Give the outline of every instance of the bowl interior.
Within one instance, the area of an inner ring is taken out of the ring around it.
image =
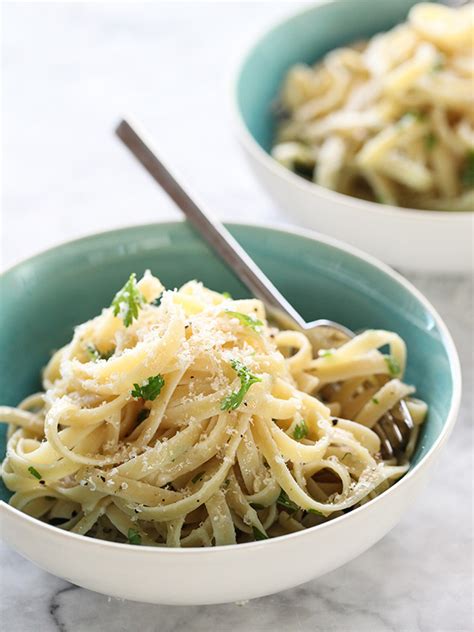
[[[234,297],[248,297],[248,292],[184,222],[135,227],[96,235],[60,246],[17,265],[0,278],[1,311],[0,318],[0,405],[16,405],[22,398],[40,388],[40,372],[54,350],[66,343],[72,336],[74,326],[98,314],[103,307],[109,305],[114,294],[134,270],[139,276],[149,267],[169,289],[176,287],[192,278],[197,278],[213,289],[230,291]],[[340,322],[354,330],[365,328],[384,328],[398,332],[406,341],[409,353],[406,380],[416,385],[419,396],[428,402],[430,409],[428,421],[424,426],[413,461],[414,466],[436,441],[446,420],[453,395],[453,371],[446,346],[434,315],[408,288],[374,264],[331,244],[298,234],[256,226],[235,225],[230,227],[233,234],[291,302],[308,319],[326,317]],[[5,424],[1,424],[0,458],[5,454]],[[10,493],[2,485],[1,498],[8,500]]]
[[[387,30],[406,19],[409,10],[418,0],[335,0],[302,11],[267,32],[248,53],[239,70],[236,85],[236,96],[238,108],[248,130],[259,145],[266,151],[270,151],[274,134],[274,118],[272,114],[272,104],[278,95],[283,78],[291,66],[298,62],[312,64],[325,55],[328,51]]]

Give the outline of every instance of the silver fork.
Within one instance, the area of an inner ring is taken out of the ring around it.
[[[187,192],[144,139],[144,133],[140,134],[128,121],[122,120],[115,131],[117,135],[142,165],[178,206],[196,230],[255,296],[263,301],[269,312],[275,319],[291,328],[302,330],[309,338],[316,349],[338,346],[355,335],[351,330],[339,323],[326,319],[318,319],[308,323],[285,298],[218,219],[213,216]],[[413,422],[405,402],[401,401],[388,413],[382,417],[374,427],[381,440],[382,454],[385,458],[400,458],[408,441]]]

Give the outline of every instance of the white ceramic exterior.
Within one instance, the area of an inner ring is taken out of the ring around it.
[[[367,261],[408,289],[416,299],[424,304],[442,333],[453,373],[453,395],[449,414],[439,436],[425,457],[403,478],[379,497],[351,512],[322,525],[300,532],[265,541],[212,548],[171,549],[112,543],[70,533],[38,521],[2,502],[0,508],[2,535],[6,543],[28,559],[51,573],[80,586],[115,597],[144,602],[180,605],[214,604],[251,599],[290,588],[335,569],[362,553],[386,534],[399,520],[414,502],[455,423],[460,404],[461,390],[461,376],[458,356],[449,332],[434,308],[410,283],[382,263],[348,246],[307,231],[292,230],[309,238],[334,245]]]
[[[144,602],[179,605],[213,604],[251,599],[293,587],[330,571],[347,562],[367,549],[386,534],[399,520],[423,485],[435,456],[434,452],[419,469],[385,494],[365,506],[327,524],[299,533],[263,542],[204,549],[170,549],[114,544],[71,534],[37,521],[3,503],[1,508],[3,537],[7,543],[28,559],[51,573],[80,586],[116,597]]]
[[[469,271],[473,268],[474,245],[474,212],[445,212],[408,209],[369,202],[335,192],[308,181],[282,166],[260,147],[247,128],[239,109],[236,90],[240,73],[248,53],[266,33],[266,31],[250,44],[235,65],[231,81],[231,110],[235,129],[251,168],[260,184],[283,211],[290,221],[347,242],[397,267],[422,271],[455,272]],[[276,25],[272,25],[267,32],[273,29]]]
[[[237,126],[239,137],[249,163],[257,179],[272,198],[283,210],[290,221],[342,240],[358,247],[392,265],[406,269],[416,269],[421,271],[460,272],[473,269],[473,245],[474,213],[422,211],[382,205],[357,199],[331,191],[301,178],[280,165],[261,149],[244,127],[242,120]]]

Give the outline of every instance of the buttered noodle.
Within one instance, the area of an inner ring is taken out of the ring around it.
[[[368,41],[332,51],[313,67],[302,64],[295,65],[286,76],[280,98],[282,114],[272,155],[285,166],[325,187],[339,192],[388,204],[422,209],[474,211],[474,8],[472,4],[456,9],[430,3],[422,3],[411,8],[408,21],[387,32],[376,35]]]
[[[397,334],[379,330],[366,331],[336,349],[314,349],[303,332],[279,330],[267,323],[264,307],[259,300],[234,300],[191,281],[177,291],[164,291],[160,281],[147,272],[137,284],[133,276],[101,315],[77,327],[71,342],[54,354],[43,374],[45,392],[29,396],[16,408],[0,407],[0,420],[9,424],[7,453],[1,469],[4,482],[14,493],[10,502],[15,507],[39,519],[75,533],[135,544],[191,547],[229,544],[276,536],[310,527],[335,517],[381,493],[407,471],[419,427],[426,413],[426,404],[411,397],[415,389],[401,382],[406,360],[405,344]],[[382,460],[380,440],[371,427],[403,397],[415,424],[405,456],[400,462]],[[390,350],[388,356],[381,353],[382,346]]]

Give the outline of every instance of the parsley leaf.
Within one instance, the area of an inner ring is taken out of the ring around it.
[[[296,425],[293,431],[293,438],[296,440],[300,440],[308,435],[308,428],[306,423],[303,419],[299,424]]]
[[[248,368],[238,360],[231,360],[230,364],[237,374],[241,382],[241,386],[239,390],[232,393],[221,402],[221,410],[234,410],[240,406],[244,397],[252,385],[263,380],[252,374]]]
[[[142,540],[141,536],[138,531],[132,528],[128,528],[128,540],[130,544],[136,545],[140,545]]]
[[[41,480],[42,477],[40,473],[32,466],[31,466],[29,467],[28,468],[28,472],[37,479],[40,480]]]
[[[469,187],[474,187],[474,151],[471,150],[467,155],[466,162],[461,175],[462,182],[464,186]]]
[[[318,351],[318,356],[321,357],[329,357],[333,355],[333,350],[329,349],[322,349]]]
[[[100,352],[94,344],[90,343],[86,346],[86,350],[92,361],[96,361],[100,359],[104,359],[107,360],[114,354],[115,350],[113,347],[110,351],[104,352]]]
[[[149,416],[150,414],[150,410],[147,408],[143,408],[138,414],[137,416],[136,423],[139,424],[146,420]]]
[[[289,513],[293,513],[299,510],[301,508],[289,498],[286,492],[282,489],[278,498],[276,502],[283,507],[289,511]]]
[[[373,397],[371,401],[375,404],[378,405],[380,403],[378,399],[374,397]]]
[[[164,379],[161,374],[156,375],[148,378],[147,382],[141,386],[134,382],[134,388],[131,392],[131,395],[135,398],[142,398],[145,400],[153,401],[158,397],[165,383]]]
[[[435,147],[438,142],[438,138],[437,137],[434,133],[430,132],[425,138],[425,145],[428,151],[430,151]]]
[[[260,531],[257,527],[253,526],[252,529],[254,537],[256,541],[269,539],[268,538],[268,536],[264,533]]]
[[[309,509],[305,511],[308,513],[309,513],[320,516],[324,516],[324,514],[314,509]]]
[[[258,333],[258,328],[263,327],[263,322],[260,320],[246,314],[230,310],[225,310],[225,313],[229,315],[234,318],[238,319],[242,325],[249,327]]]
[[[112,302],[113,315],[121,317],[126,328],[131,325],[134,319],[138,318],[139,309],[143,306],[146,301],[143,296],[137,288],[136,277],[135,273],[132,273],[123,287],[115,296]]]
[[[204,472],[199,472],[193,477],[191,482],[194,484],[198,482],[202,477],[204,474]]]
[[[395,377],[401,373],[401,369],[399,364],[397,360],[394,356],[390,355],[386,356],[384,356],[384,359],[387,365],[389,372],[390,376]]]
[[[232,297],[230,293],[226,291],[222,292],[222,294],[223,298],[232,299]]]

